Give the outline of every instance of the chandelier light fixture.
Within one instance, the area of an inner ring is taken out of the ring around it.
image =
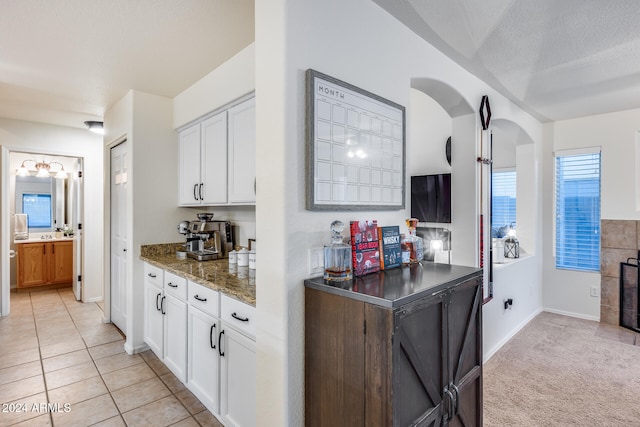
[[[66,179],[67,175],[62,164],[54,161],[48,163],[44,161],[39,162],[31,159],[28,159],[23,161],[20,167],[16,171],[16,176],[30,176],[34,171],[36,177],[45,178],[50,177],[52,173],[55,173],[54,177],[60,179]],[[32,167],[27,167],[28,163],[33,163]]]

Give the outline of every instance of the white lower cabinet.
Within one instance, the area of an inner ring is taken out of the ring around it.
[[[145,263],[144,341],[165,364],[189,389],[225,426],[250,427],[256,425],[256,367],[255,334],[255,308],[218,292]]]
[[[188,368],[187,385],[190,390],[208,410],[215,414],[219,414],[219,364],[218,341],[220,329],[220,321],[196,308],[189,306],[188,311]]]
[[[223,323],[222,336],[220,343],[220,361],[221,379],[220,386],[221,406],[220,415],[225,426],[256,426],[256,360],[255,341]]]

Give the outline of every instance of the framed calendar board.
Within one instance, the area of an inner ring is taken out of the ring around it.
[[[307,94],[306,116],[307,124],[307,210],[389,210],[404,209],[405,202],[405,107],[349,84],[311,69],[306,74]]]

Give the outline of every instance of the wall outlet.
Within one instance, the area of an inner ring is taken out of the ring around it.
[[[324,274],[324,248],[322,247],[308,249],[309,269],[309,275],[316,276]]]
[[[599,288],[596,286],[591,286],[590,289],[590,296],[593,297],[598,297],[599,295]]]

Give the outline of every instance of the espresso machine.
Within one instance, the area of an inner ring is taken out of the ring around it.
[[[229,251],[233,250],[233,240],[231,223],[227,221],[213,220],[214,213],[197,213],[198,221],[182,221],[178,226],[178,230],[181,234],[186,235],[186,247],[187,257],[201,261],[218,259],[227,257]]]

